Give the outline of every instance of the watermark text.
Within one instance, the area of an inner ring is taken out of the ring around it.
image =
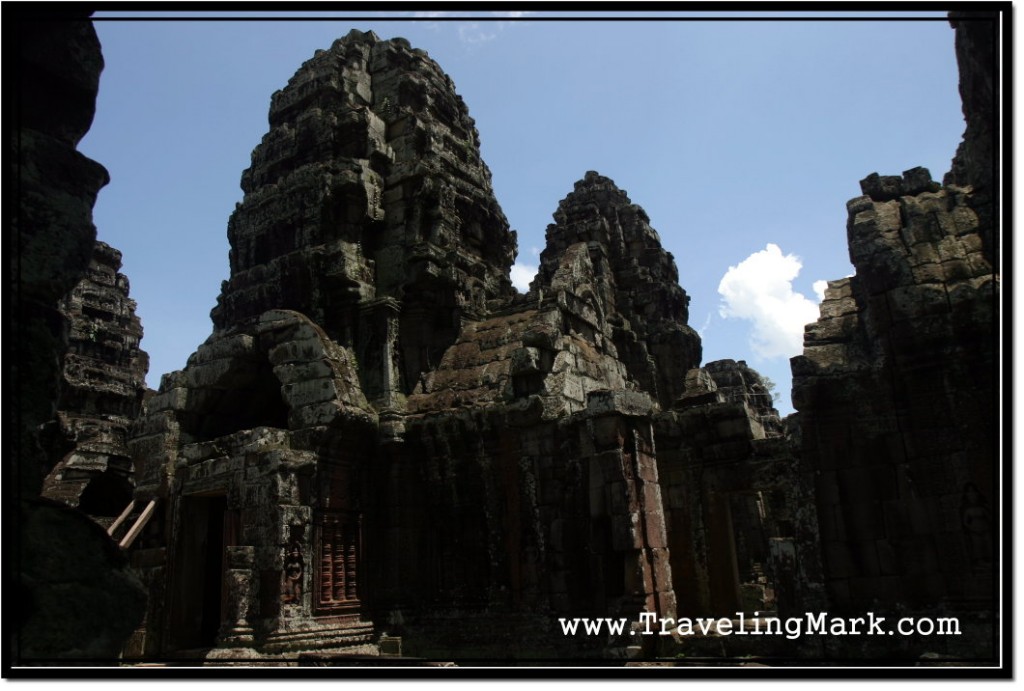
[[[689,636],[698,635],[750,635],[783,636],[791,640],[810,635],[848,636],[853,635],[888,636],[897,635],[906,636],[961,635],[960,625],[957,617],[903,617],[893,620],[870,612],[858,617],[840,617],[821,612],[783,618],[775,616],[761,616],[757,611],[751,616],[738,611],[735,618],[725,617],[714,618],[660,617],[654,612],[642,612],[635,621],[625,618],[558,618],[564,636],[633,635]]]

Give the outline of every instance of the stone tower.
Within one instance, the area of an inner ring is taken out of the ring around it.
[[[699,337],[686,325],[687,298],[646,214],[608,179],[590,172],[558,209],[534,290],[518,296],[508,279],[517,241],[493,195],[473,121],[450,80],[427,55],[404,42],[355,31],[309,60],[271,101],[270,126],[241,181],[245,196],[228,221],[231,273],[212,313],[214,331],[181,371],[166,375],[135,430],[132,446],[138,465],[136,505],[152,507],[152,518],[136,521],[135,559],[154,591],[146,626],[138,632],[133,652],[140,655],[208,646],[278,652],[366,645],[396,621],[409,641],[460,643],[451,614],[456,608],[475,620],[473,650],[484,641],[578,649],[582,643],[559,637],[550,617],[563,612],[675,614],[675,603],[656,466],[651,414],[684,391],[686,370],[700,361]]]
[[[242,174],[244,198],[228,222],[231,274],[211,315],[217,332],[252,321],[268,308],[296,309],[324,328],[326,334],[358,357],[361,381],[371,401],[386,408],[396,406],[455,339],[463,321],[483,317],[490,302],[508,300],[514,293],[508,275],[516,253],[516,238],[493,194],[490,171],[480,158],[478,133],[465,105],[448,76],[427,55],[401,39],[381,41],[374,33],[354,31],[304,64],[284,88],[273,95],[269,116],[270,130],[253,153],[251,167]]]
[[[555,223],[548,226],[546,249],[542,252],[539,272],[530,291],[542,291],[549,286],[558,268],[558,258],[572,245],[584,243],[595,271],[597,296],[607,312],[602,316],[609,324],[613,341],[631,376],[666,409],[683,393],[686,371],[701,364],[701,339],[687,323],[689,298],[679,284],[678,270],[671,255],[662,249],[658,233],[651,227],[648,215],[608,178],[590,170],[561,203],[554,215]]]
[[[62,459],[44,481],[43,496],[61,501],[75,507],[105,523],[111,522],[132,500],[134,470],[127,442],[130,424],[141,412],[149,357],[140,347],[143,326],[135,313],[136,302],[129,298],[128,278],[121,272],[121,252],[98,240],[95,246],[88,273],[60,303],[60,309],[70,325],[68,352],[63,355],[62,384],[57,415],[54,444],[61,449]]]

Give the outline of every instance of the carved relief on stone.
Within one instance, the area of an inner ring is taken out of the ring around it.
[[[305,572],[305,560],[303,554],[302,538],[304,531],[304,526],[293,524],[290,528],[290,539],[285,548],[282,572],[282,584],[281,603],[286,604],[301,604],[303,592],[303,583]]]

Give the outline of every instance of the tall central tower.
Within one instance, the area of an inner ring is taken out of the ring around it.
[[[457,335],[463,320],[483,317],[489,301],[510,299],[514,293],[508,274],[516,253],[516,238],[494,196],[490,172],[480,157],[478,132],[451,80],[423,50],[411,48],[405,39],[382,41],[373,33],[354,30],[305,63],[284,88],[273,95],[269,118],[270,129],[252,155],[252,165],[242,175],[243,200],[229,219],[230,274],[211,316],[218,331],[243,324],[269,309],[292,309],[307,315],[341,345],[355,349],[362,383],[371,401],[387,409],[414,387],[421,373],[436,364]]]

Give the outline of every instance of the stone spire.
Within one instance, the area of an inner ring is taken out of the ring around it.
[[[488,169],[480,157],[478,131],[451,79],[421,50],[411,48],[405,39],[380,40],[374,33],[353,31],[305,63],[283,89],[273,94],[269,117],[270,129],[253,153],[251,167],[241,176],[245,197],[228,222],[231,274],[211,315],[218,331],[252,321],[268,309],[293,309],[308,316],[344,347],[376,338],[393,340],[399,370],[376,386],[405,389],[454,341],[463,320],[482,317],[489,301],[507,301],[515,294],[508,276],[516,251],[516,238],[494,196]],[[373,335],[387,319],[381,309],[401,317],[388,334]]]
[[[77,507],[93,517],[115,517],[132,498],[131,480],[133,466],[127,444],[128,428],[141,412],[149,360],[147,353],[140,348],[143,331],[134,300],[130,299],[128,278],[121,272],[121,252],[97,240],[88,273],[60,303],[59,308],[69,323],[69,349],[63,356],[62,379],[56,425],[57,437],[54,442],[62,459],[45,479],[43,495]]]
[[[608,178],[590,170],[568,196],[561,201],[546,234],[547,245],[541,256],[538,274],[531,286],[531,293],[550,289],[565,253],[574,245],[585,243],[594,271],[596,285],[619,357],[625,362],[631,376],[667,409],[682,392],[687,370],[700,364],[701,356],[700,337],[687,325],[689,297],[679,285],[677,268],[672,256],[662,248],[659,236],[651,226],[647,214]]]

